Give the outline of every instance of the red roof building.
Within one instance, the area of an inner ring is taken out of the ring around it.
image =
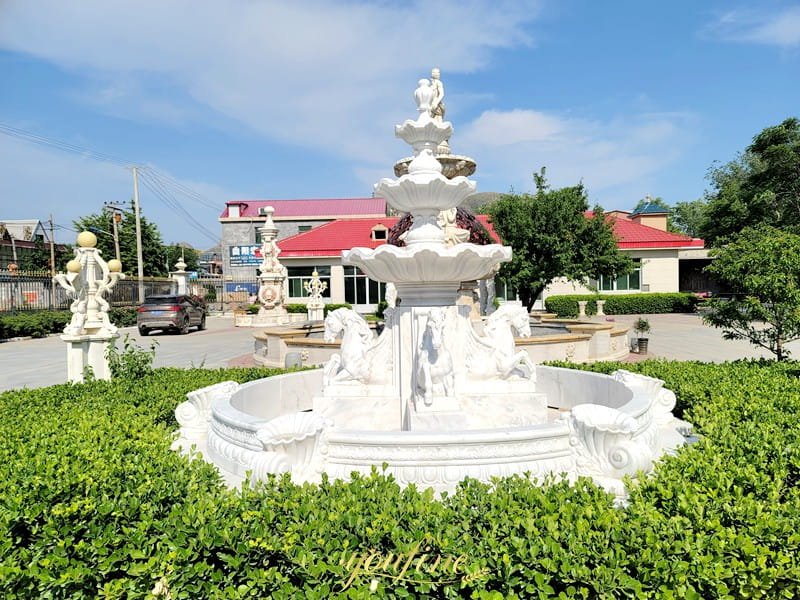
[[[265,219],[264,207],[274,207],[273,219],[280,230],[277,243],[281,249],[280,259],[288,269],[287,292],[290,302],[302,301],[305,295],[303,285],[315,270],[328,285],[325,298],[332,302],[351,302],[359,310],[370,310],[383,295],[384,285],[369,280],[357,268],[341,264],[342,251],[357,247],[375,248],[387,242],[389,229],[397,223],[398,217],[385,216],[386,204],[382,198],[351,198],[345,199],[277,200],[234,200],[228,202],[219,219],[223,228],[223,246],[232,256],[226,256],[225,273],[238,277],[254,277],[260,241],[259,230]],[[667,213],[611,211],[605,214],[612,223],[619,248],[632,258],[636,266],[633,273],[611,280],[602,280],[591,283],[602,293],[699,291],[707,285],[702,269],[709,261],[703,240],[667,232]],[[561,293],[585,293],[591,290],[578,282],[556,281],[548,289],[544,296]],[[501,243],[486,215],[480,215],[476,218],[485,226],[494,240]]]
[[[370,197],[363,198],[296,199],[282,200],[233,200],[226,202],[225,208],[219,217],[220,221],[231,219],[257,219],[263,217],[262,209],[271,205],[275,210],[273,217],[274,221],[289,220],[327,220],[345,217],[372,217],[386,214],[386,202],[383,198]]]
[[[375,248],[386,243],[386,236],[380,232],[385,232],[397,223],[399,217],[383,217],[379,218],[343,219],[332,221],[314,228],[306,232],[298,234],[280,241],[281,259],[288,258],[311,257],[340,257],[342,251],[357,247]],[[494,240],[500,244],[499,238],[485,215],[478,215],[477,219],[487,229]]]

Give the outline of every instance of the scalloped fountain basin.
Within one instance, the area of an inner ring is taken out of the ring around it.
[[[227,382],[192,392],[175,413],[182,427],[173,447],[187,451],[193,446],[215,465],[229,484],[237,485],[250,473],[253,480],[266,478],[269,473],[290,473],[295,481],[319,481],[323,472],[334,478],[348,478],[353,472],[366,473],[383,466],[403,485],[411,483],[437,491],[452,490],[465,476],[487,481],[493,477],[527,473],[540,478],[549,473],[565,473],[570,477],[589,476],[614,493],[623,494],[622,477],[651,469],[654,460],[682,444],[690,426],[671,415],[676,396],[662,387],[662,381],[619,370],[612,376],[553,367],[536,366],[536,392],[546,394],[548,412],[543,422],[517,425],[513,416],[498,414],[482,428],[419,431],[339,429],[313,410],[313,399],[322,384],[322,370],[292,373],[242,384]]]

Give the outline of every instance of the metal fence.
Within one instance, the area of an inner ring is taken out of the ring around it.
[[[68,309],[72,300],[64,289],[53,282],[49,272],[28,272],[0,270],[0,312]],[[238,279],[218,276],[189,279],[188,293],[204,298],[211,309],[224,310],[249,303],[258,291],[258,281],[255,277]],[[139,290],[138,278],[130,277],[117,282],[108,299],[112,306],[134,306],[138,304]],[[175,281],[169,278],[144,278],[143,282],[144,286],[145,296],[175,293],[177,289]]]

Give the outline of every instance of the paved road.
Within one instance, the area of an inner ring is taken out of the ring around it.
[[[251,364],[250,359],[253,349],[252,328],[234,328],[232,317],[209,317],[207,330],[200,332],[193,331],[187,335],[157,334],[142,338],[134,327],[121,329],[122,338],[117,342],[120,348],[125,334],[145,348],[153,341],[158,341],[155,366],[173,366],[182,367],[203,366],[213,368]],[[699,314],[669,314],[665,315],[645,315],[651,323],[651,327],[648,357],[711,362],[720,362],[752,357],[772,357],[767,351],[760,350],[743,341],[728,341],[723,339],[720,330],[703,325]],[[43,339],[27,340],[0,344],[0,391],[24,387],[37,387],[63,383],[66,379],[66,346],[56,335]],[[620,315],[613,318],[618,322],[632,324],[639,315]],[[800,358],[800,341],[788,345],[794,356]]]
[[[775,358],[770,352],[756,347],[745,341],[723,339],[721,330],[703,325],[700,314],[659,314],[655,315],[642,315],[650,321],[651,331],[647,336],[649,340],[649,356],[678,360],[712,362],[722,362],[755,357]],[[618,315],[614,317],[615,321],[631,325],[640,315]],[[800,359],[800,341],[787,345],[793,357]]]
[[[117,347],[121,349],[125,335],[144,348],[149,348],[151,342],[158,341],[154,366],[196,367],[201,366],[216,368],[241,364],[253,354],[252,328],[234,328],[232,317],[208,317],[206,331],[191,330],[187,335],[166,334],[155,333],[142,338],[135,327],[121,328]],[[66,346],[57,335],[44,338],[0,343],[0,391],[24,387],[39,387],[66,382]]]

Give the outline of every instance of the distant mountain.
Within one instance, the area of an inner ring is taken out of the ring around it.
[[[504,194],[496,192],[479,192],[468,196],[460,206],[467,209],[475,214],[480,214],[480,208],[500,198]]]

